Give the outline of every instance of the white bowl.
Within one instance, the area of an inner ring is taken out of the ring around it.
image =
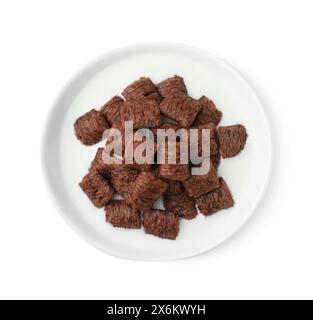
[[[56,101],[50,114],[43,139],[43,163],[48,185],[54,201],[65,220],[87,241],[104,252],[123,258],[141,260],[173,260],[197,255],[213,248],[235,233],[249,218],[262,198],[268,183],[271,165],[271,139],[269,126],[260,102],[249,85],[237,72],[224,62],[209,53],[188,46],[177,44],[153,43],[126,47],[114,51],[101,57],[87,66],[67,84]],[[142,76],[148,76],[156,83],[175,74],[181,75],[185,80],[190,95],[196,98],[206,95],[214,101],[223,113],[221,125],[242,124],[246,127],[249,135],[245,150],[236,157],[222,161],[219,171],[228,184],[235,199],[235,206],[206,218],[201,213],[194,221],[181,220],[179,237],[174,241],[161,239],[145,234],[143,230],[130,230],[115,228],[105,222],[104,211],[95,208],[81,190],[78,184],[87,171],[90,163],[99,145],[88,147],[82,145],[74,136],[73,123],[78,117],[93,107],[98,108],[114,95],[120,93],[128,84]]]

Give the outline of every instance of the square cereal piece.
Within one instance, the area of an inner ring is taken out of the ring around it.
[[[140,172],[140,171],[137,165],[133,164],[113,164],[113,166],[111,172],[111,184],[118,194],[123,195],[129,190],[131,186],[136,180]]]
[[[114,191],[107,179],[101,175],[96,173],[88,173],[79,184],[82,189],[88,197],[97,208],[102,208],[105,204],[111,200],[114,194]]]
[[[217,129],[220,146],[220,152],[223,158],[227,158],[235,156],[241,152],[244,148],[246,143],[247,137],[247,133],[245,127],[242,125],[238,124],[236,125],[220,127]]]
[[[143,223],[144,229],[146,234],[150,234],[158,237],[172,240],[176,239],[179,232],[179,220],[178,216],[174,213],[161,210],[150,210],[144,212],[143,219]]]
[[[105,206],[105,211],[106,221],[115,227],[134,229],[140,229],[142,224],[141,212],[134,208],[128,205],[125,201],[121,200],[113,200]]]
[[[121,117],[120,115],[121,109],[124,103],[124,101],[121,97],[117,96],[113,96],[101,109],[101,113],[103,114],[110,125],[117,123],[121,121]]]
[[[101,113],[102,112],[93,109],[82,116],[77,119],[74,125],[75,132],[76,136],[83,144],[88,145],[92,145],[101,141],[104,131],[109,128],[109,126],[105,118]]]
[[[98,148],[94,160],[93,160],[89,169],[89,172],[93,173],[97,173],[107,178],[109,178],[111,175],[112,164],[107,164],[103,161],[103,157],[102,156],[104,148]]]
[[[161,97],[158,92],[157,89],[153,83],[150,78],[145,77],[141,77],[140,79],[134,82],[125,88],[122,94],[126,99],[126,100],[133,99],[144,99],[156,101],[158,103],[160,103],[161,99]]]
[[[187,89],[185,85],[184,80],[182,77],[175,75],[175,76],[168,78],[157,85],[159,92],[160,93],[162,97],[166,97],[175,95],[180,93],[187,94]]]
[[[165,192],[167,188],[167,184],[163,181],[158,178],[155,174],[151,172],[146,172],[144,171],[140,173],[135,181],[131,186],[128,191],[124,196],[125,200],[130,204],[142,211],[150,209],[158,198]]]
[[[222,112],[219,110],[217,108],[213,101],[204,96],[203,96],[198,100],[202,103],[202,108],[197,117],[194,123],[195,126],[212,122],[217,126],[220,122],[222,118]]]
[[[194,199],[199,197],[219,187],[219,178],[218,178],[216,170],[213,164],[211,162],[210,167],[210,168],[208,173],[204,175],[193,175],[187,180],[183,182],[185,189],[190,197],[194,198]]]
[[[178,216],[189,220],[195,218],[197,214],[196,206],[195,205],[194,200],[190,198],[186,192],[183,192],[179,194],[167,194],[167,192],[164,196],[164,206],[167,211],[173,212],[177,214]]]
[[[196,199],[195,201],[200,211],[206,216],[211,215],[223,209],[226,209],[231,207],[234,206],[234,201],[231,193],[225,181],[224,181],[221,177],[219,182],[220,184],[219,188],[218,188],[211,192]]]
[[[204,124],[192,127],[189,131],[189,136],[191,147],[194,145],[192,139],[190,138],[191,134],[191,130],[197,130],[198,138],[198,153],[197,155],[196,150],[192,149],[193,150],[194,150],[190,155],[191,163],[193,160],[195,154],[195,157],[200,156],[204,157],[204,153],[202,149],[202,135],[205,133],[201,130],[209,130],[210,134],[210,156],[214,155],[219,153],[219,148],[216,127],[214,123],[207,123],[209,124]],[[194,131],[194,133],[193,134],[197,132]],[[206,144],[203,145],[207,146]]]
[[[139,128],[137,129],[141,128],[158,127],[161,123],[160,110],[157,103],[152,100],[143,100],[145,99],[138,100],[130,99],[125,102],[121,112],[121,117],[122,121],[133,121],[133,129]]]
[[[193,124],[197,115],[201,109],[202,104],[198,101],[185,94],[178,94],[166,97],[159,105],[161,113],[167,117],[177,122],[181,127],[188,128]]]
[[[167,142],[169,141],[165,141],[165,148],[163,143],[160,147],[158,157],[159,155],[158,164],[159,162],[158,169],[158,173],[161,178],[168,180],[184,181],[189,178],[190,174],[190,169],[188,163],[181,163],[180,158],[180,142],[172,143]],[[176,161],[176,163],[172,163],[171,159]],[[186,145],[187,149],[186,152],[188,153],[188,144]],[[173,151],[177,153],[176,154],[172,154]],[[188,157],[188,154],[186,156]]]

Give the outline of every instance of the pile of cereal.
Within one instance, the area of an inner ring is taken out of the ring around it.
[[[74,125],[76,136],[84,145],[93,145],[101,141],[105,130],[112,128],[123,130],[125,121],[132,121],[134,132],[144,128],[149,128],[155,133],[158,128],[177,130],[181,128],[187,129],[210,130],[210,169],[206,175],[191,175],[191,168],[199,166],[190,161],[184,164],[178,163],[173,164],[168,161],[162,164],[148,163],[118,163],[108,164],[103,161],[102,154],[107,142],[99,148],[90,166],[88,173],[83,177],[80,186],[91,201],[98,208],[104,208],[107,222],[116,227],[134,229],[139,229],[143,226],[145,233],[172,240],[176,239],[179,232],[179,219],[194,219],[199,212],[206,216],[234,206],[234,200],[227,184],[223,178],[218,175],[218,169],[221,159],[235,156],[244,149],[247,138],[246,129],[240,124],[228,126],[218,126],[222,118],[222,112],[218,110],[213,101],[204,96],[197,100],[189,96],[183,78],[179,76],[173,76],[156,85],[148,77],[143,77],[128,86],[122,93],[123,97],[115,96],[98,110],[93,109],[77,119]],[[153,206],[159,198],[163,198],[164,210],[159,210]],[[170,157],[166,144],[163,149],[163,154],[165,161]],[[120,156],[122,160],[128,146],[124,142]],[[152,158],[156,157],[157,146],[154,142],[152,149]],[[198,141],[199,151],[201,155],[201,133]],[[177,141],[176,158],[181,150]],[[121,200],[116,199],[117,195],[122,196]]]

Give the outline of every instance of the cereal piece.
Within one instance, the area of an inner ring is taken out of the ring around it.
[[[151,172],[141,172],[135,181],[131,186],[128,191],[125,195],[125,199],[128,203],[132,205],[138,209],[143,211],[151,208],[156,200],[162,195],[167,188],[167,184],[163,181],[159,179],[156,175]]]
[[[173,194],[173,195],[182,193],[184,190],[184,189],[183,185],[181,181],[168,181],[168,188],[166,192],[166,194],[170,194],[169,195]]]
[[[204,124],[200,125],[190,128],[191,129],[197,129],[198,131],[198,153],[201,157],[202,153],[202,130],[206,129],[209,130],[210,130],[210,156],[213,155],[218,154],[219,150],[218,142],[217,133],[216,127],[214,123],[207,123],[209,124]]]
[[[184,181],[184,186],[189,196],[193,198],[197,198],[219,187],[219,179],[217,175],[215,167],[211,164],[210,169],[208,173],[204,175],[195,175],[191,176],[188,180]]]
[[[158,92],[156,88],[152,82],[150,78],[142,77],[141,78],[125,88],[122,94],[127,100],[132,99],[140,99],[144,98],[149,100],[153,100],[157,102],[158,104],[161,100],[161,97]]]
[[[178,216],[174,213],[161,210],[150,210],[145,212],[144,211],[143,219],[143,223],[144,229],[146,234],[150,234],[162,238],[173,240],[175,240],[179,232],[179,220]]]
[[[104,131],[109,128],[109,126],[105,118],[99,111],[93,109],[77,119],[74,125],[75,132],[77,137],[83,144],[88,145],[92,145],[99,142],[102,138]]]
[[[186,128],[190,127],[195,120],[196,117],[201,108],[201,103],[187,95],[183,94],[177,94],[177,95],[164,98],[164,99],[159,106],[162,114],[171,119],[177,122],[182,127]]]
[[[125,102],[121,112],[121,117],[122,121],[133,121],[133,129],[140,128],[156,127],[161,124],[160,111],[158,105],[155,101],[151,100],[142,100],[144,99],[138,100],[130,99]]]
[[[108,202],[112,199],[114,192],[113,188],[111,186],[106,178],[99,174],[95,173],[88,173],[79,184],[82,189],[88,197],[96,207],[101,208]]]
[[[167,211],[173,212],[177,214],[179,216],[186,219],[192,219],[196,217],[197,213],[197,211],[195,205],[194,200],[190,198],[186,192],[183,192],[179,194],[165,194],[164,197],[164,206]]]
[[[222,118],[222,112],[216,108],[216,107],[213,101],[204,96],[203,96],[198,100],[202,103],[202,108],[197,117],[194,123],[195,126],[212,122],[217,126],[220,122]]]
[[[105,211],[106,221],[111,224],[115,227],[127,228],[132,229],[140,229],[142,224],[141,215],[140,211],[128,205],[125,201],[121,200],[113,200],[105,206]]]
[[[174,94],[180,93],[187,94],[187,89],[184,82],[183,78],[179,76],[175,75],[175,76],[168,78],[157,85],[159,92],[160,93],[162,97],[166,97],[176,95]]]
[[[234,205],[234,201],[230,191],[225,181],[221,178],[220,179],[220,187],[217,189],[207,194],[200,197],[195,200],[197,205],[198,205],[199,210],[206,216],[213,214],[223,209],[226,209],[231,207]]]
[[[160,177],[168,180],[172,180],[183,181],[189,178],[190,174],[190,169],[188,163],[180,163],[180,143],[176,141],[176,155],[171,155],[172,148],[168,146],[172,145],[165,141],[165,148],[161,148],[160,153],[159,151],[160,162],[165,162],[159,164],[159,170],[158,172]],[[176,163],[169,163],[171,159],[176,160]],[[164,160],[163,158],[164,155]]]
[[[247,137],[246,128],[242,125],[238,124],[236,125],[220,127],[217,129],[220,146],[220,151],[223,158],[227,158],[232,157],[240,153],[244,148],[246,143]]]
[[[133,164],[114,164],[112,169],[111,176],[111,181],[112,185],[117,192],[118,194],[122,194],[122,195],[128,191],[130,187],[136,180],[140,172],[137,165]]]
[[[90,169],[89,167],[89,172],[96,173],[97,173],[104,176],[105,177],[110,178],[112,165],[108,164],[106,164],[103,160],[102,154],[104,149],[105,148],[98,148],[97,152],[94,159],[91,164]]]
[[[109,100],[101,109],[101,112],[105,117],[110,125],[117,123],[121,121],[120,112],[122,107],[124,103],[124,101],[121,97],[117,96],[115,96]]]

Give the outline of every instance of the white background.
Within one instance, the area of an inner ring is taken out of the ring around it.
[[[160,0],[156,1],[29,1],[1,1],[0,6],[0,85],[1,119],[0,230],[0,298],[33,298],[158,299],[214,299],[233,298],[243,299],[266,298],[313,298],[313,209],[312,174],[313,154],[311,129],[313,125],[313,1],[242,1],[207,1]],[[126,261],[101,253],[82,240],[64,223],[49,200],[41,170],[40,147],[42,132],[50,106],[61,88],[73,74],[92,59],[117,47],[146,41],[164,41],[185,43],[207,50],[219,56],[234,66],[250,81],[263,103],[270,121],[274,140],[274,164],[271,182],[265,198],[253,217],[241,231],[217,249],[204,255],[184,261],[157,263]]]

